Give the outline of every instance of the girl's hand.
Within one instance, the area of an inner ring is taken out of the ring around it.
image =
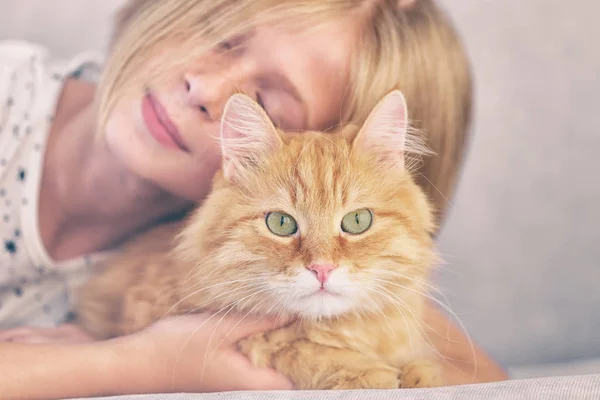
[[[215,317],[205,314],[198,314],[166,319],[137,334],[96,342],[75,325],[68,325],[47,329],[23,328],[0,332],[0,390],[0,398],[40,399],[93,397],[111,395],[144,394],[174,392],[196,392],[250,390],[284,390],[294,388],[289,380],[273,370],[256,368],[241,354],[236,351],[236,342],[243,338],[283,326],[286,321],[282,320],[275,321],[253,317],[243,318],[239,316]],[[23,382],[36,382],[36,384],[23,386]]]
[[[138,334],[130,336],[132,349],[139,349],[139,355],[146,370],[145,375],[150,379],[162,381],[162,391],[204,392],[246,390],[293,390],[293,385],[287,378],[273,370],[255,368],[248,359],[236,350],[236,342],[246,337],[284,326],[287,322],[281,318],[277,321],[252,317],[229,316],[222,318],[218,316],[212,317],[208,314],[199,314],[167,319]]]
[[[148,329],[137,334],[105,341],[89,341],[81,336],[78,328],[69,325],[47,330],[25,329],[2,332],[0,342],[0,398],[25,399],[82,398],[115,395],[187,392],[286,389],[291,389],[292,385],[285,377],[272,370],[254,368],[246,358],[236,351],[235,343],[242,338],[282,326],[285,321],[253,320],[233,316],[222,318],[199,314],[172,318],[158,323]],[[19,343],[24,338],[36,344]],[[80,343],[64,343],[74,338]]]

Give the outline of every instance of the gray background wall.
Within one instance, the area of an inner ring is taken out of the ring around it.
[[[600,2],[593,0],[446,0],[446,4],[464,37],[473,60],[477,87],[477,109],[471,153],[452,212],[441,241],[441,247],[455,274],[444,274],[442,284],[472,335],[506,364],[530,364],[600,356],[600,235],[600,179],[600,112],[600,26],[596,17],[600,14]]]
[[[600,207],[600,184],[597,177],[600,170],[600,116],[598,112],[600,87],[600,23],[600,3],[595,0],[446,0],[441,3],[447,8],[462,34],[472,59],[476,80],[477,109],[470,155],[453,208],[440,241],[440,248],[448,263],[441,274],[439,283],[472,336],[505,365],[513,367],[545,363],[563,363],[571,360],[600,358],[600,290]],[[110,12],[121,0],[88,1],[74,0],[0,0],[0,38],[16,37],[44,43],[63,56],[85,49],[101,49],[109,29]],[[600,363],[582,369],[576,367],[548,370],[555,373],[600,372]]]

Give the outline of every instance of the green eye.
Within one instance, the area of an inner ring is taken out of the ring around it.
[[[267,215],[266,220],[266,224],[269,230],[275,235],[284,237],[294,235],[298,230],[297,223],[294,218],[287,214],[279,212],[272,212]]]
[[[341,226],[343,231],[347,233],[356,235],[361,234],[365,232],[372,226],[373,216],[370,210],[366,209],[360,209],[347,214],[343,217]]]

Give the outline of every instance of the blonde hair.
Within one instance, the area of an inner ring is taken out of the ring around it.
[[[342,123],[362,124],[377,102],[388,92],[397,88],[403,92],[407,100],[412,125],[423,134],[427,144],[434,154],[426,157],[417,172],[417,179],[438,211],[438,221],[442,219],[454,190],[466,147],[472,102],[471,76],[468,61],[458,36],[450,21],[433,0],[138,0],[130,0],[118,15],[116,28],[112,43],[112,53],[107,64],[99,92],[100,127],[102,127],[118,93],[135,82],[136,73],[147,58],[147,54],[166,40],[179,40],[183,49],[176,54],[186,54],[185,60],[180,57],[168,65],[161,66],[161,71],[202,54],[222,41],[261,24],[293,21],[298,28],[304,28],[354,13],[358,16],[357,43],[352,55],[351,76],[343,108]]]

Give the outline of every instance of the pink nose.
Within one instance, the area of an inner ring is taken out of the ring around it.
[[[310,266],[309,265],[308,269],[313,272],[314,272],[318,280],[322,285],[326,282],[330,275],[333,270],[336,269],[336,266],[332,264],[314,264]]]

